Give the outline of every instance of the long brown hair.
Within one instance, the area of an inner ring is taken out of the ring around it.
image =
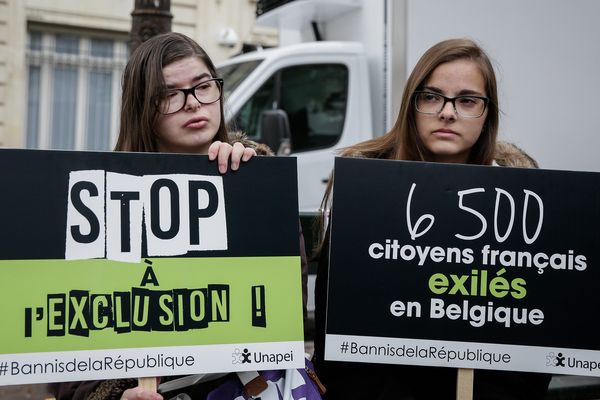
[[[390,131],[382,136],[345,148],[342,154],[347,155],[359,153],[366,157],[419,161],[428,161],[427,151],[419,137],[416,126],[416,111],[413,105],[413,92],[420,90],[436,68],[441,64],[461,59],[467,59],[475,62],[478,66],[484,79],[486,95],[489,99],[487,116],[480,137],[471,150],[468,161],[469,164],[488,165],[492,163],[497,136],[499,119],[497,84],[492,64],[483,49],[470,39],[450,39],[437,43],[426,51],[416,64],[405,85],[400,110],[395,124]]]
[[[144,152],[157,152],[157,132],[155,127],[158,116],[157,105],[165,85],[162,69],[172,63],[188,57],[196,57],[205,63],[212,77],[217,77],[217,71],[211,59],[198,43],[183,34],[170,32],[152,37],[140,45],[131,56],[124,70],[122,85],[122,95],[119,136],[114,150],[121,151]],[[220,100],[221,116],[219,129],[213,140],[228,142],[228,135],[224,119],[223,104],[223,99]]]
[[[416,125],[416,112],[413,102],[414,92],[420,90],[436,68],[441,64],[462,59],[472,60],[477,64],[484,80],[486,94],[489,99],[487,116],[480,137],[471,149],[468,160],[468,164],[490,165],[493,160],[498,130],[499,115],[497,85],[493,67],[485,51],[473,41],[469,39],[459,38],[442,41],[429,48],[417,62],[404,87],[401,106],[396,122],[390,131],[383,135],[348,147],[342,150],[341,156],[356,156],[397,160],[428,161],[428,151],[419,137]],[[331,197],[332,179],[330,179],[321,206],[321,218],[317,223],[323,239],[324,221]]]

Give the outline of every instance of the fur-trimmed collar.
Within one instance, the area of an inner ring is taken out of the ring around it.
[[[246,147],[252,148],[256,151],[257,155],[261,155],[270,156],[274,155],[274,153],[267,145],[259,143],[249,139],[245,133],[239,131],[229,133],[229,142],[233,144],[234,143],[239,142]]]
[[[539,168],[537,162],[524,151],[512,143],[504,142],[498,142],[496,146],[494,161],[501,166],[526,168]]]
[[[514,144],[506,142],[497,142],[495,151],[494,160],[495,164],[501,166],[527,168],[538,168],[537,162],[524,151]],[[351,151],[344,154],[349,157],[360,158],[365,158],[364,154],[359,151]]]

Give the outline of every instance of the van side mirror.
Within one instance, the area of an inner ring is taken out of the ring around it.
[[[291,145],[290,138],[291,136],[288,117],[286,112],[280,109],[272,109],[270,110],[266,110],[261,113],[261,128],[262,136],[260,141],[270,147],[274,151],[276,155],[288,155],[291,151]]]

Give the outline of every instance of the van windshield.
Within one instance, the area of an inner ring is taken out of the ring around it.
[[[227,98],[248,75],[263,61],[261,59],[223,66],[216,69],[219,77],[224,79],[224,97]]]

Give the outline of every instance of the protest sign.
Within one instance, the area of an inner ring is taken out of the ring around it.
[[[597,288],[600,277],[600,206],[600,174],[592,173],[442,164],[434,163],[336,158],[331,227],[330,262],[326,330],[325,358],[330,360],[475,368],[600,376],[600,340],[595,330],[595,314],[600,305]]]
[[[0,150],[0,184],[4,191],[0,203],[0,312],[3,330],[0,346],[0,385],[63,381],[304,367],[304,360],[297,202],[296,166],[294,158],[254,158],[238,170],[219,175],[215,162],[209,162],[207,157],[187,155],[13,150]]]

